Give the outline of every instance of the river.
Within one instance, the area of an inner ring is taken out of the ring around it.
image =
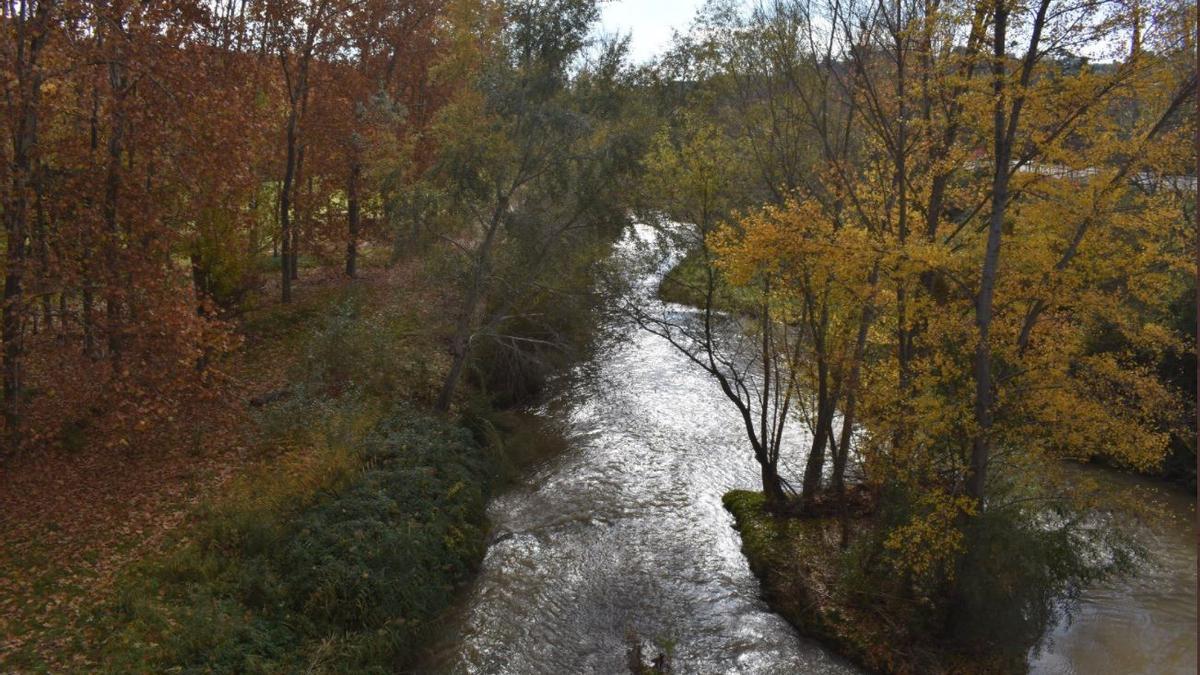
[[[731,488],[756,488],[758,472],[731,408],[708,377],[660,338],[631,327],[627,339],[606,347],[558,383],[558,392],[540,412],[562,426],[569,442],[568,450],[532,471],[518,485],[493,500],[488,511],[495,533],[478,577],[448,621],[444,638],[432,651],[421,672],[512,674],[627,673],[629,640],[641,640],[649,657],[669,648],[679,673],[851,673],[859,671],[815,642],[803,638],[763,602],[720,497]],[[1074,621],[1055,630],[1049,648],[1030,660],[1033,673],[1152,674],[1194,673],[1196,660],[1196,563],[1190,501],[1183,495],[1158,489],[1152,498],[1162,500],[1169,514],[1142,527],[1155,557],[1140,576],[1087,591]],[[1145,481],[1105,474],[1113,489],[1146,489]]]

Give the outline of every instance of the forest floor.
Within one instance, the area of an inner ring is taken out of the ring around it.
[[[286,390],[306,369],[305,358],[313,358],[310,348],[324,328],[331,309],[353,294],[363,296],[371,311],[402,317],[418,330],[405,332],[406,354],[437,366],[440,308],[450,306],[441,291],[427,286],[417,266],[400,264],[391,269],[369,268],[359,280],[349,281],[333,270],[306,270],[295,288],[295,301],[289,305],[266,299],[235,322],[243,344],[218,367],[229,376],[229,389],[220,400],[187,412],[194,433],[173,443],[108,451],[84,447],[16,458],[0,474],[0,656],[0,671],[74,671],[92,664],[101,608],[113,601],[124,574],[133,564],[160,556],[186,540],[202,506],[223,496],[238,479],[279,463],[284,456],[314,452],[294,437],[267,428],[266,418],[249,404],[254,398]],[[427,381],[402,383],[418,398],[431,385],[429,369],[398,369],[402,377],[410,373]]]

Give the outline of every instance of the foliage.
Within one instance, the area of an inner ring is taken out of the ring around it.
[[[1136,13],[1098,16],[1072,3],[985,3],[957,6],[790,0],[748,10],[713,2],[662,68],[691,74],[690,86],[664,90],[672,116],[648,157],[656,206],[690,236],[690,257],[666,279],[701,279],[697,313],[645,322],[708,371],[746,421],[750,450],[763,462],[754,431],[758,410],[771,411],[771,386],[786,413],[810,429],[801,506],[815,516],[839,510],[850,480],[870,493],[878,513],[851,555],[833,566],[864,595],[850,599],[865,612],[880,611],[923,644],[944,641],[954,649],[1018,664],[1085,583],[1128,566],[1116,529],[1055,466],[1064,461],[1103,461],[1142,472],[1157,472],[1173,441],[1188,436],[1186,380],[1162,369],[1186,363],[1193,348],[1173,303],[1194,275],[1193,191],[1182,146],[1194,129],[1195,76],[1180,58],[1188,41],[1175,19],[1188,12],[1177,2],[1154,9],[1154,21]],[[751,343],[716,339],[710,325],[732,323],[726,296],[743,299],[736,335]],[[1104,35],[1115,41],[1107,63],[1093,65],[1071,56]],[[775,559],[786,575],[793,562]]]
[[[414,655],[434,618],[482,555],[485,498],[495,466],[465,431],[400,405],[370,432],[363,447],[321,454],[316,465],[284,466],[250,478],[242,489],[248,498],[231,500],[206,514],[190,542],[163,562],[146,565],[131,580],[112,625],[118,630],[105,646],[111,667],[182,667],[184,671],[270,672],[306,668],[327,672],[385,672]]]
[[[5,79],[4,234],[3,388],[5,452],[51,450],[63,440],[58,421],[90,431],[89,449],[102,450],[159,442],[140,433],[146,428],[163,429],[229,393],[221,359],[236,345],[228,319],[243,310],[260,288],[259,262],[271,252],[288,288],[302,259],[327,262],[345,255],[347,272],[353,275],[359,244],[383,239],[381,192],[391,187],[369,164],[427,166],[433,149],[415,138],[444,100],[446,85],[431,82],[430,68],[441,55],[434,31],[444,4],[425,0],[374,0],[359,3],[258,0],[237,6],[182,0],[155,4],[56,2],[46,0],[6,6],[0,50]],[[287,153],[277,151],[286,134]],[[95,386],[70,386],[83,379]]]
[[[483,24],[488,29],[452,37],[461,47],[452,52],[452,61],[484,62],[437,116],[429,132],[439,148],[438,159],[423,177],[439,196],[427,226],[456,258],[452,278],[463,299],[451,344],[452,363],[436,405],[447,411],[477,348],[508,349],[512,358],[494,360],[525,368],[546,361],[536,352],[568,347],[559,337],[554,315],[540,311],[561,299],[591,291],[577,285],[617,236],[625,222],[623,189],[636,171],[639,129],[625,118],[623,106],[628,78],[623,43],[601,44],[594,54],[588,52],[587,30],[598,15],[593,0],[572,0],[565,2],[532,1],[494,7],[486,4],[464,10],[482,18],[466,22],[460,30]],[[484,19],[499,14],[504,18],[497,26]]]
[[[773,607],[805,634],[819,638],[845,656],[873,670],[886,673],[1023,672],[1030,645],[1039,645],[1051,626],[1062,619],[1061,603],[1100,578],[1126,569],[1143,553],[1130,539],[1096,532],[1096,517],[1060,511],[1056,520],[1032,519],[1013,511],[994,511],[972,521],[965,535],[970,540],[968,558],[960,561],[964,569],[979,570],[954,587],[964,600],[952,613],[937,599],[949,580],[944,570],[896,569],[894,560],[882,555],[898,524],[913,522],[900,497],[886,500],[887,507],[866,517],[860,512],[820,518],[795,518],[770,513],[762,493],[735,491],[725,494],[724,505],[734,515],[746,555]],[[841,544],[851,532],[847,547]]]

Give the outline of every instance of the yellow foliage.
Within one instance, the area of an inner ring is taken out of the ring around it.
[[[922,493],[917,505],[920,511],[905,524],[890,531],[885,540],[884,546],[892,555],[892,562],[898,572],[917,578],[928,578],[934,575],[943,575],[947,578],[953,578],[953,565],[963,546],[963,532],[957,525],[962,516],[975,514],[974,502],[963,495],[956,496],[938,488]]]

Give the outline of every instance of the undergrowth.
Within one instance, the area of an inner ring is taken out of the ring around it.
[[[413,660],[431,627],[482,558],[486,539],[485,501],[506,472],[504,445],[478,434],[478,422],[468,426],[424,411],[421,406],[436,390],[437,364],[427,357],[431,346],[417,332],[418,316],[381,305],[362,291],[353,291],[300,337],[285,338],[297,355],[288,371],[286,394],[261,413],[260,432],[268,459],[199,509],[170,551],[124,572],[117,600],[101,613],[97,661],[113,672],[393,672]],[[498,439],[510,438],[512,432],[500,427]]]
[[[175,669],[184,672],[390,672],[413,657],[433,620],[482,558],[485,531],[484,508],[494,474],[494,463],[466,430],[400,404],[376,426],[360,449],[332,448],[314,458],[248,479],[234,496],[203,515],[190,540],[164,560],[149,562],[133,573],[112,616],[114,630],[104,646],[106,667],[119,671]]]

